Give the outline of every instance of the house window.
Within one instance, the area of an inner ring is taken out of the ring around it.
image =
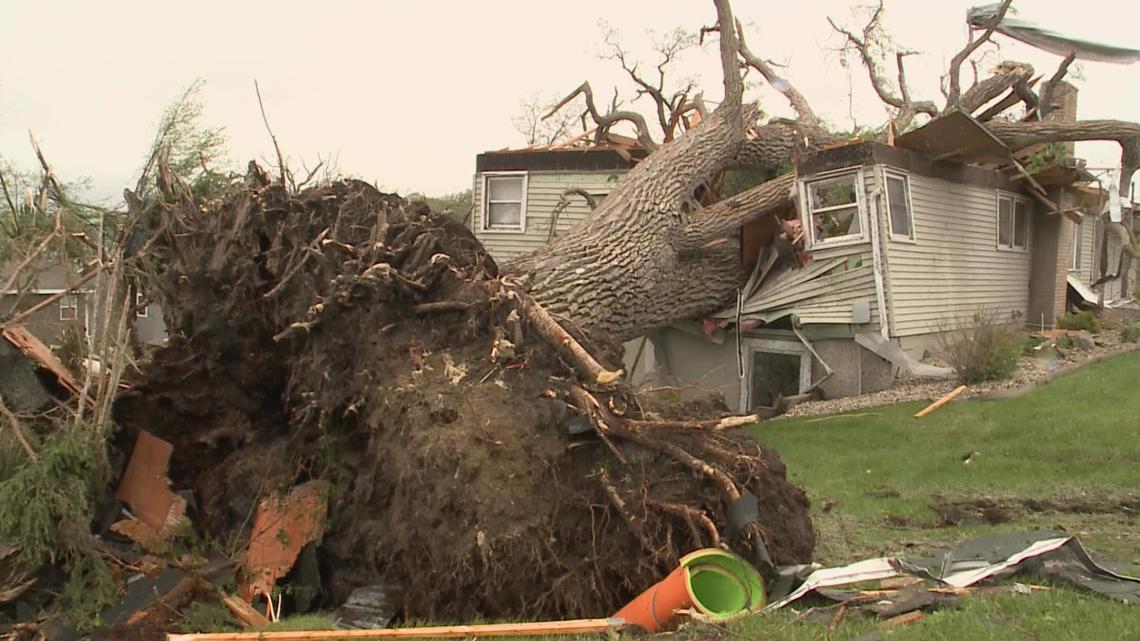
[[[892,239],[914,239],[913,220],[913,214],[911,202],[908,177],[904,175],[886,173],[886,179],[888,212],[890,221],[890,234]]]
[[[136,292],[135,299],[136,316],[139,318],[148,318],[149,314],[149,306],[145,297],[141,292]]]
[[[749,346],[747,363],[748,371],[742,386],[743,411],[749,412],[759,408],[774,408],[780,399],[801,393],[811,385],[811,356],[800,344],[777,340],[753,340]]]
[[[1083,245],[1084,226],[1083,221],[1075,224],[1074,232],[1072,242],[1072,261],[1071,270],[1078,272],[1081,268]]]
[[[1029,203],[1024,199],[1003,194],[998,196],[997,204],[998,214],[997,220],[998,226],[998,248],[1003,249],[1024,250],[1028,247]]]
[[[59,300],[59,320],[64,321],[70,321],[78,319],[78,299],[77,295],[72,294],[62,296]]]
[[[483,174],[483,230],[525,232],[527,176],[525,173]]]
[[[806,183],[807,206],[811,221],[813,243],[819,244],[850,239],[858,239],[862,237],[860,200],[858,187],[859,171],[851,171],[843,174]]]

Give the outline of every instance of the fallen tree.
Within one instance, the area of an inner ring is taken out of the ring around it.
[[[182,183],[161,171],[158,199],[132,202],[151,233],[146,255],[158,267],[152,285],[165,307],[174,338],[147,369],[145,381],[119,399],[116,416],[127,427],[124,444],[140,429],[149,429],[175,446],[170,476],[175,486],[192,488],[198,508],[192,519],[205,534],[220,541],[243,541],[258,498],[312,479],[331,480],[330,511],[320,552],[322,603],[337,605],[357,586],[382,582],[399,583],[403,615],[412,618],[595,616],[612,612],[675,565],[680,553],[723,543],[763,565],[809,560],[814,543],[806,496],[788,482],[778,455],[736,427],[756,420],[727,417],[712,404],[689,407],[633,393],[620,384],[619,351],[557,322],[496,266],[470,232],[457,222],[352,180],[295,194],[251,164],[245,184],[215,203],[197,203]],[[758,517],[730,524],[729,505],[756,501]]]
[[[837,141],[797,89],[748,48],[727,0],[717,0],[717,25],[702,32],[719,32],[725,98],[717,108],[681,137],[657,144],[643,117],[635,112],[614,109],[604,114],[596,107],[588,81],[575,90],[556,109],[580,95],[600,137],[622,121],[635,128],[639,142],[654,152],[626,174],[612,191],[582,222],[545,246],[504,266],[507,271],[524,276],[529,293],[554,313],[565,315],[585,328],[626,340],[679,320],[718,311],[733,300],[746,275],[740,257],[738,229],[744,224],[787,208],[793,200],[794,177],[789,172],[717,203],[709,202],[709,186],[726,169],[746,167],[773,174],[789,169],[799,154]],[[1125,193],[1140,162],[1140,125],[1130,122],[1098,120],[1063,123],[1047,120],[1057,88],[1077,54],[1067,57],[1037,95],[1032,86],[1033,67],[1020,63],[1003,63],[991,78],[979,79],[963,91],[960,70],[991,36],[1013,0],[1005,0],[981,35],[971,39],[951,61],[944,105],[915,98],[907,85],[904,60],[912,51],[896,50],[897,82],[893,87],[871,49],[889,42],[879,23],[883,8],[881,1],[859,32],[832,24],[864,64],[876,93],[893,112],[890,128],[900,132],[912,126],[919,115],[935,116],[957,110],[977,115],[998,139],[1015,149],[1043,143],[1085,140],[1117,141],[1122,147],[1121,193]],[[744,104],[740,67],[758,72],[785,96],[797,116],[794,121],[776,120],[757,126],[755,106]],[[666,104],[675,111],[661,122],[674,122],[699,105],[683,101]],[[1028,114],[1020,120],[1009,119],[1007,110],[1024,102]],[[1130,235],[1121,234],[1126,249],[1122,261],[1136,253]]]

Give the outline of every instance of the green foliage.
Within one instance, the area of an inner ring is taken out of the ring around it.
[[[1133,343],[1140,342],[1140,324],[1135,323],[1131,323],[1126,325],[1121,331],[1121,338],[1123,342]]]
[[[1099,319],[1092,312],[1086,311],[1075,313],[1068,313],[1058,320],[1057,327],[1061,329],[1072,330],[1084,330],[1095,334],[1101,332],[1102,328]]]
[[[17,562],[30,572],[46,563],[59,563],[67,570],[69,578],[61,596],[60,605],[73,621],[80,626],[89,626],[97,621],[98,612],[115,598],[117,588],[110,571],[95,547],[95,542],[89,530],[89,520],[94,510],[94,498],[108,476],[101,450],[103,443],[93,443],[83,428],[60,430],[48,437],[38,448],[38,458],[34,461],[26,459],[0,481],[0,545],[17,548]]]
[[[223,168],[227,163],[227,143],[223,128],[205,125],[203,118],[205,108],[200,95],[206,82],[198,78],[172,103],[164,109],[139,180],[139,190],[143,195],[153,192],[159,161],[163,157],[171,172],[188,184],[196,199],[203,200],[219,196],[225,188],[238,174]]]
[[[236,632],[242,629],[240,624],[222,603],[215,601],[211,602],[196,600],[182,610],[183,620],[177,624],[176,631],[183,633],[207,633]]]
[[[409,200],[424,202],[433,212],[446,214],[460,221],[466,220],[472,205],[472,189],[465,190],[439,196],[428,196],[421,194],[409,194]]]
[[[998,322],[996,315],[983,310],[973,317],[972,326],[945,331],[940,335],[939,340],[943,355],[962,383],[969,384],[1009,378],[1016,370],[1023,351],[1023,338],[1021,334]]]

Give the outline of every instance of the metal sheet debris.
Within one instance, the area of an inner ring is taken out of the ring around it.
[[[1071,37],[1042,27],[1033,22],[1007,15],[997,25],[996,31],[1037,48],[1063,57],[1075,52],[1078,59],[1121,64],[1129,64],[1140,60],[1140,50],[1131,48],[1111,45],[1086,39]],[[970,8],[967,14],[967,20],[970,26],[976,29],[987,29],[997,14],[999,3]]]

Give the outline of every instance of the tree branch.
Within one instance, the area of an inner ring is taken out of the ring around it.
[[[755,55],[746,44],[743,27],[738,19],[736,25],[739,40],[738,51],[746,66],[754,69],[762,75],[768,84],[785,96],[800,121],[811,126],[820,126],[821,122],[806,99],[792,84],[775,72],[771,64]]]
[[[947,110],[957,106],[960,102],[961,94],[960,74],[961,66],[973,52],[990,39],[999,24],[1006,14],[1013,0],[1003,0],[994,17],[981,37],[975,40],[973,36],[973,29],[971,28],[967,44],[953,57],[947,74],[949,88],[947,94],[946,106]]]
[[[287,168],[280,148],[277,140],[269,124],[257,80],[254,80],[255,90],[263,122],[271,138],[278,160],[280,174],[279,179],[282,187],[286,189],[286,178]]]
[[[711,243],[737,233],[742,225],[791,205],[795,180],[795,172],[789,172],[753,188],[704,208],[691,217],[688,224],[682,229],[677,247],[678,251],[698,251]]]
[[[658,146],[651,136],[646,122],[643,116],[637,112],[613,109],[603,116],[597,108],[590,83],[586,81],[561,101],[552,107],[548,113],[543,116],[543,120],[550,118],[566,105],[579,95],[583,96],[586,103],[587,111],[597,126],[595,138],[599,142],[603,140],[614,124],[624,121],[632,124],[637,132],[637,138],[640,144],[649,151],[655,150]]]
[[[1056,88],[1065,76],[1070,66],[1074,61],[1077,53],[1073,51],[1061,62],[1053,76],[1043,86],[1037,111],[1039,119],[1044,120],[1053,109],[1053,100]]]

